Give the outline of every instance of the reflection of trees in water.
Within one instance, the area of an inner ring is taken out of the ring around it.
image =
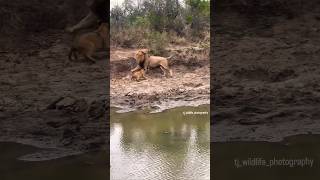
[[[208,116],[187,117],[183,116],[181,111],[168,111],[156,114],[128,113],[129,114],[114,117],[116,119],[117,124],[121,129],[121,140],[120,147],[123,155],[127,154],[125,159],[128,159],[128,163],[133,163],[130,161],[138,161],[142,164],[137,163],[139,168],[128,169],[135,171],[135,177],[142,177],[144,171],[139,172],[147,167],[147,172],[154,171],[153,174],[159,174],[164,177],[176,177],[185,175],[192,172],[194,168],[202,168],[210,163],[204,163],[209,153],[210,122]],[[137,159],[132,159],[129,157],[140,157]],[[198,155],[202,153],[207,155]],[[112,123],[111,127],[115,125]]]
[[[191,136],[192,129],[195,131],[195,144],[200,148],[208,148],[209,144],[209,139],[210,135],[209,128],[209,116],[183,116],[182,111],[169,111],[161,113],[154,114],[134,113],[127,114],[126,116],[116,117],[120,120],[123,131],[122,143],[123,149],[128,149],[133,148],[137,151],[143,151],[146,147],[155,148],[168,152],[169,151],[173,152],[177,151],[181,152],[181,150],[186,151],[187,145]]]

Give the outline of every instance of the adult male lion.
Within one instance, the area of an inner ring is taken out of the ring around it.
[[[172,70],[169,68],[168,59],[170,59],[174,56],[173,55],[167,58],[158,56],[149,56],[147,52],[140,50],[135,54],[135,58],[137,63],[138,64],[136,68],[132,69],[131,72],[137,71],[138,70],[142,68],[147,72],[149,70],[150,66],[151,68],[160,67],[164,74],[163,75],[167,77],[168,77],[168,73],[171,78],[172,76]]]

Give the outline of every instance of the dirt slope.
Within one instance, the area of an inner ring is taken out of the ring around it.
[[[319,9],[316,1],[311,1],[300,7],[297,3],[290,9],[293,14],[289,16],[281,10],[275,15],[262,10],[249,15],[241,13],[229,6],[224,12],[220,11],[216,16],[216,20],[214,25],[215,37],[213,46],[214,50],[213,58],[214,62],[213,73],[214,80],[213,89],[215,99],[212,116],[213,123],[212,128],[214,141],[249,140],[278,141],[287,136],[296,134],[319,133],[319,114],[318,110],[320,94],[319,88],[320,80],[319,62],[320,52],[320,24]]]
[[[111,106],[119,107],[123,109],[124,111],[138,109],[150,109],[155,112],[163,111],[162,110],[179,106],[191,105],[196,106],[209,103],[209,98],[210,88],[209,84],[210,80],[208,53],[206,50],[197,50],[196,48],[188,47],[182,47],[178,48],[168,48],[169,54],[176,54],[169,62],[170,66],[173,71],[173,77],[169,78],[163,77],[160,68],[151,69],[146,76],[147,80],[145,80],[138,82],[131,80],[130,69],[132,69],[136,66],[134,58],[133,58],[138,49],[111,49],[111,83],[110,88]]]
[[[80,3],[84,1],[43,1],[35,0],[24,2],[12,1],[0,1],[2,9],[1,13],[5,13],[6,17],[16,17],[9,21],[2,19],[4,23],[12,23],[7,27],[1,26],[3,32],[1,36],[0,59],[0,141],[7,141],[23,143],[45,148],[55,148],[27,158],[29,160],[44,160],[82,152],[100,149],[107,149],[108,139],[108,124],[106,114],[108,110],[108,83],[107,52],[99,55],[99,61],[93,65],[89,65],[84,62],[78,62],[72,63],[68,66],[65,65],[71,39],[70,35],[65,34],[64,27],[75,22],[85,15],[87,11],[85,4]],[[69,16],[67,12],[75,12]]]

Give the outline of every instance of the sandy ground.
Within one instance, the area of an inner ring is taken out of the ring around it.
[[[195,50],[192,46],[169,48],[168,49],[170,55],[175,54],[174,58],[169,61],[170,66],[173,71],[173,77],[169,78],[163,77],[160,68],[151,69],[146,76],[147,79],[138,82],[131,79],[130,69],[134,69],[135,65],[134,55],[138,49],[131,49],[111,48],[111,82],[110,86],[111,106],[116,107],[120,107],[122,112],[138,109],[149,109],[153,112],[160,112],[163,110],[180,106],[196,106],[204,104],[209,104],[210,84],[209,59],[208,51],[204,50]]]
[[[213,56],[214,64],[212,75],[215,79],[213,86],[214,98],[212,118],[213,123],[211,128],[213,141],[236,141],[240,140],[257,141],[279,141],[284,137],[297,134],[303,134],[320,133],[319,113],[320,97],[320,32],[320,20],[318,11],[314,10],[289,19],[279,16],[262,17],[255,25],[246,18],[236,13],[226,12],[219,15],[223,20],[217,20],[214,31],[216,35],[213,44],[214,52]]]

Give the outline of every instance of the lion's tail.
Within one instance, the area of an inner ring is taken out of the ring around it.
[[[176,55],[174,54],[172,55],[167,58],[169,60],[170,60]]]

